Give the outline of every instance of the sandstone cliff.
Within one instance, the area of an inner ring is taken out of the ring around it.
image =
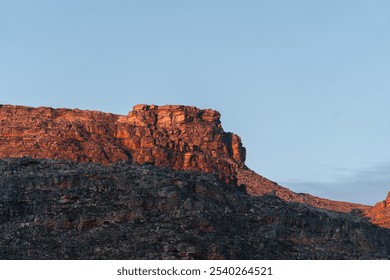
[[[128,160],[140,164],[152,164],[158,166],[167,166],[177,169],[199,171],[210,173],[216,173],[225,180],[233,180],[238,179],[238,184],[244,184],[251,195],[263,195],[274,191],[277,196],[286,201],[307,203],[320,208],[349,212],[354,209],[367,210],[367,206],[352,203],[338,202],[307,195],[295,193],[257,174],[246,167],[245,162],[246,152],[239,136],[224,131],[221,125],[219,112],[210,109],[204,110],[189,106],[171,106],[137,105],[125,116],[86,110],[57,109],[41,107],[37,108],[19,106],[1,105],[0,110],[0,158],[15,158],[26,156],[37,158],[64,159],[79,162],[87,162],[107,164],[124,160]]]
[[[384,201],[380,202],[379,202],[373,207],[365,211],[366,216],[369,217],[371,222],[385,228],[390,228],[390,192],[389,192],[387,197]]]
[[[36,158],[64,159],[79,162],[89,162],[107,164],[124,160],[130,160],[139,164],[147,163],[159,166],[169,166],[175,169],[195,170],[210,173],[215,172],[225,179],[233,179],[238,166],[243,168],[246,154],[239,137],[234,134],[224,132],[220,122],[220,114],[213,110],[201,110],[197,108],[188,106],[158,106],[138,105],[126,116],[117,115],[95,111],[45,108],[36,108],[2,105],[0,109],[0,158],[15,158],[25,156]]]

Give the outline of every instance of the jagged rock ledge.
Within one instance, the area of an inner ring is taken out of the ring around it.
[[[169,166],[175,169],[202,171],[208,173],[215,172],[228,181],[235,178],[237,167],[244,167],[246,152],[238,136],[224,131],[220,122],[220,114],[216,111],[208,109],[203,110],[190,106],[171,105],[167,106],[145,105],[136,105],[127,116],[84,110],[56,109],[43,107],[35,108],[21,106],[1,105],[0,110],[0,158],[15,158],[26,156],[37,158],[63,159],[79,162],[88,162],[108,164],[124,160],[129,160],[139,164],[148,163],[160,166]]]

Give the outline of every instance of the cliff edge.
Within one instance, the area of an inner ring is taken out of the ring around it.
[[[26,156],[37,158],[60,159],[71,160],[77,162],[85,162],[100,163],[105,165],[119,161],[128,160],[138,164],[152,164],[158,166],[167,166],[177,169],[200,171],[208,173],[217,172],[223,179],[232,179],[238,167],[244,167],[246,153],[238,136],[234,134],[224,132],[221,125],[219,112],[212,110],[201,110],[195,107],[185,106],[174,106],[136,105],[127,116],[85,110],[57,109],[41,107],[37,108],[3,105],[0,109],[0,158],[16,158]]]

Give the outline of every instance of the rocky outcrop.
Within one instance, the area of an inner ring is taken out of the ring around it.
[[[389,192],[387,197],[384,201],[380,202],[379,202],[373,207],[364,212],[368,218],[370,218],[371,222],[385,228],[390,228],[390,192]]]
[[[89,163],[84,164],[67,161],[21,158],[0,160],[0,237],[0,259],[388,259],[390,255],[390,230],[375,226],[358,216],[319,209],[299,203],[286,203],[274,195],[258,197],[250,196],[242,189],[211,174],[177,170],[149,165],[138,165],[127,162],[122,162],[107,166]]]
[[[140,164],[147,163],[159,166],[169,166],[175,169],[179,169],[201,171],[209,173],[216,172],[223,178],[229,180],[234,177],[236,168],[244,165],[246,154],[239,137],[234,134],[224,132],[220,122],[220,114],[213,110],[201,110],[195,107],[185,106],[174,106],[136,105],[127,116],[116,115],[94,111],[47,108],[43,107],[37,108],[3,105],[0,108],[0,158],[15,158],[25,156],[37,158],[64,159],[79,162],[89,162],[107,164],[124,160],[128,160]]]

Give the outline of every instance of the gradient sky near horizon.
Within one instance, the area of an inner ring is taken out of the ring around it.
[[[136,104],[182,104],[215,109],[221,112],[224,129],[240,135],[247,150],[247,165],[259,173],[297,192],[305,192],[332,199],[370,204],[383,200],[390,188],[390,0],[301,1],[275,0],[271,1],[187,0],[141,1],[63,0],[50,1],[34,0],[0,0],[0,104],[11,104],[89,109],[125,114]]]

